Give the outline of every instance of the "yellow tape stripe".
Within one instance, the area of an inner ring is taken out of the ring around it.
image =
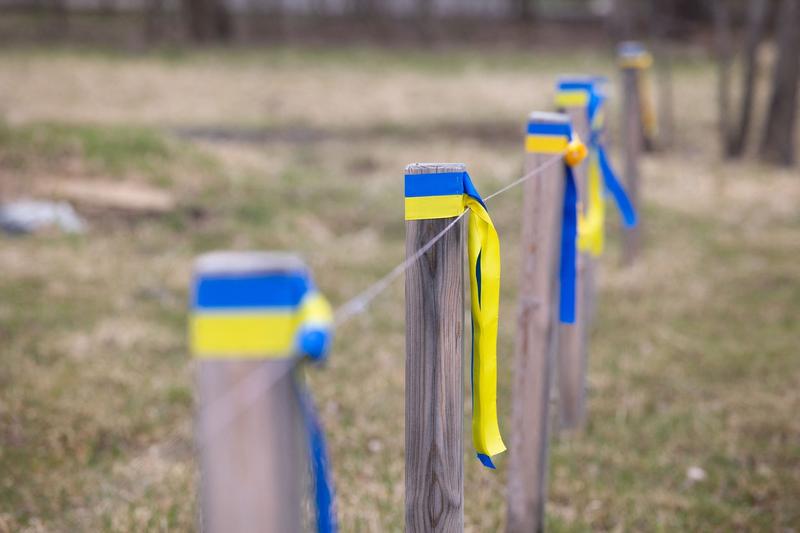
[[[559,91],[556,95],[556,106],[560,108],[579,107],[586,107],[589,102],[589,95],[587,91],[583,90],[572,90],[566,91]]]
[[[257,313],[228,314],[218,313],[194,314],[190,319],[190,346],[196,358],[278,358],[291,356],[298,317],[295,313],[275,313],[271,314]]]
[[[449,195],[445,196],[405,197],[405,220],[433,219],[449,218],[458,216],[462,214],[465,208],[463,195]]]
[[[651,67],[653,63],[653,58],[651,54],[647,53],[645,53],[635,56],[630,56],[620,57],[618,63],[621,68],[640,69],[646,69]]]
[[[526,152],[547,153],[555,154],[564,152],[567,148],[570,140],[564,136],[531,135],[527,135],[525,143]]]

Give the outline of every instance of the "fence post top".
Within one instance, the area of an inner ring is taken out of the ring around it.
[[[466,172],[466,165],[462,163],[436,163],[421,162],[409,164],[405,168],[405,174],[432,174],[439,173],[462,172]]]
[[[633,41],[627,41],[619,44],[617,48],[619,66],[624,69],[648,69],[654,61],[652,56],[641,42]]]
[[[547,124],[570,124],[571,122],[569,117],[566,113],[536,111],[529,114],[528,123]]]
[[[195,259],[194,270],[196,274],[243,274],[251,272],[259,272],[306,271],[307,267],[303,260],[297,255],[285,252],[273,251],[213,251],[202,255]]]
[[[643,43],[639,41],[624,41],[618,44],[617,51],[618,55],[622,57],[632,57],[641,55],[647,52],[645,47]]]

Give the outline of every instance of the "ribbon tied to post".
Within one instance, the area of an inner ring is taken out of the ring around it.
[[[468,238],[468,253],[471,291],[472,341],[471,371],[473,412],[472,421],[473,442],[478,458],[485,467],[494,468],[492,457],[506,450],[500,433],[497,414],[497,338],[499,311],[500,265],[499,237],[483,200],[475,188],[466,171],[411,175],[405,175],[405,220],[412,220],[451,218],[460,216],[469,209]]]
[[[587,148],[573,131],[571,125],[568,121],[550,123],[542,122],[530,122],[527,129],[526,144],[526,151],[549,154],[562,154],[564,158],[565,186],[562,213],[562,225],[560,249],[559,288],[559,320],[566,324],[574,324],[576,317],[576,270],[578,223],[578,193],[573,168],[581,163],[587,155]]]
[[[621,214],[623,225],[628,228],[636,226],[637,216],[633,205],[611,166],[603,140],[605,94],[602,87],[605,80],[599,77],[587,78],[563,79],[559,81],[556,96],[556,106],[562,109],[569,107],[582,107],[586,109],[590,132],[588,141],[589,157],[585,213],[579,213],[578,245],[579,249],[596,257],[602,254],[604,246],[605,216],[605,198],[607,193],[612,196]]]
[[[212,273],[197,272],[194,281],[190,322],[190,347],[195,358],[206,360],[278,359],[298,357],[317,362],[326,359],[332,339],[332,312],[329,303],[316,289],[306,269],[291,269],[270,271],[248,271],[234,270],[230,272]],[[295,379],[295,387],[304,419],[316,510],[317,532],[322,533],[335,533],[337,529],[335,500],[323,430],[311,397],[300,381]]]

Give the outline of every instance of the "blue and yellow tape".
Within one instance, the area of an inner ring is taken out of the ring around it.
[[[494,468],[492,458],[506,449],[500,433],[497,414],[497,333],[499,313],[500,261],[499,238],[485,204],[473,184],[467,172],[444,172],[424,174],[406,174],[405,179],[405,220],[450,218],[461,215],[467,208],[470,212],[468,230],[468,253],[470,277],[473,336],[471,373],[473,410],[472,427],[473,443],[481,463],[490,468]]]
[[[315,288],[306,269],[272,269],[266,268],[242,269],[241,265],[227,269],[218,265],[212,271],[198,270],[193,281],[189,339],[191,350],[195,357],[203,360],[258,359],[290,358],[301,356],[318,361],[327,357],[332,335],[332,313],[330,305]],[[317,532],[322,533],[335,533],[337,529],[335,500],[323,430],[310,395],[296,379],[295,386],[306,426],[317,519]],[[252,254],[243,253],[239,255],[233,253],[224,256],[231,264],[252,262]]]
[[[588,181],[586,195],[586,213],[579,213],[578,232],[578,246],[580,250],[595,256],[601,255],[604,247],[605,219],[605,197],[607,193],[613,197],[621,214],[624,226],[629,227],[636,225],[636,213],[633,205],[611,167],[603,141],[605,90],[605,78],[580,76],[559,79],[556,92],[556,104],[561,110],[570,107],[560,95],[564,92],[570,93],[579,90],[586,95],[576,107],[585,108],[590,127]]]
[[[577,206],[578,198],[577,187],[572,167],[580,164],[587,154],[586,148],[575,133],[565,115],[562,119],[550,121],[532,120],[528,123],[525,144],[527,152],[547,154],[564,154],[565,188],[562,210],[562,226],[560,250],[559,285],[559,318],[562,323],[573,324],[576,318],[576,263],[577,253],[576,249],[578,220]]]

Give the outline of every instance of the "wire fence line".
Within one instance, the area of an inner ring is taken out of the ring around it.
[[[274,372],[266,376],[262,366],[237,383],[203,409],[202,419],[215,421],[212,426],[206,427],[200,432],[195,432],[199,441],[194,445],[201,450],[204,442],[213,438],[233,421],[242,412],[248,409],[267,393],[288,374],[296,369],[301,359],[296,357],[294,362],[278,372]],[[469,211],[464,211],[429,241],[379,280],[336,308],[334,312],[334,327],[340,326],[368,309],[370,302],[390,287],[392,283],[404,273],[432,247],[462,220]],[[539,175],[546,169],[563,159],[563,153],[553,155],[543,163],[512,182],[484,198],[484,201],[488,201]]]
[[[396,266],[385,276],[349,300],[339,306],[334,313],[334,325],[338,326],[348,321],[354,317],[366,311],[370,302],[389,287],[393,281],[405,272],[409,268],[464,217],[469,211],[464,211],[434,237],[404,261]],[[534,169],[485,198],[484,201],[488,201],[535,176],[562,158],[563,154],[557,154],[538,167]]]

